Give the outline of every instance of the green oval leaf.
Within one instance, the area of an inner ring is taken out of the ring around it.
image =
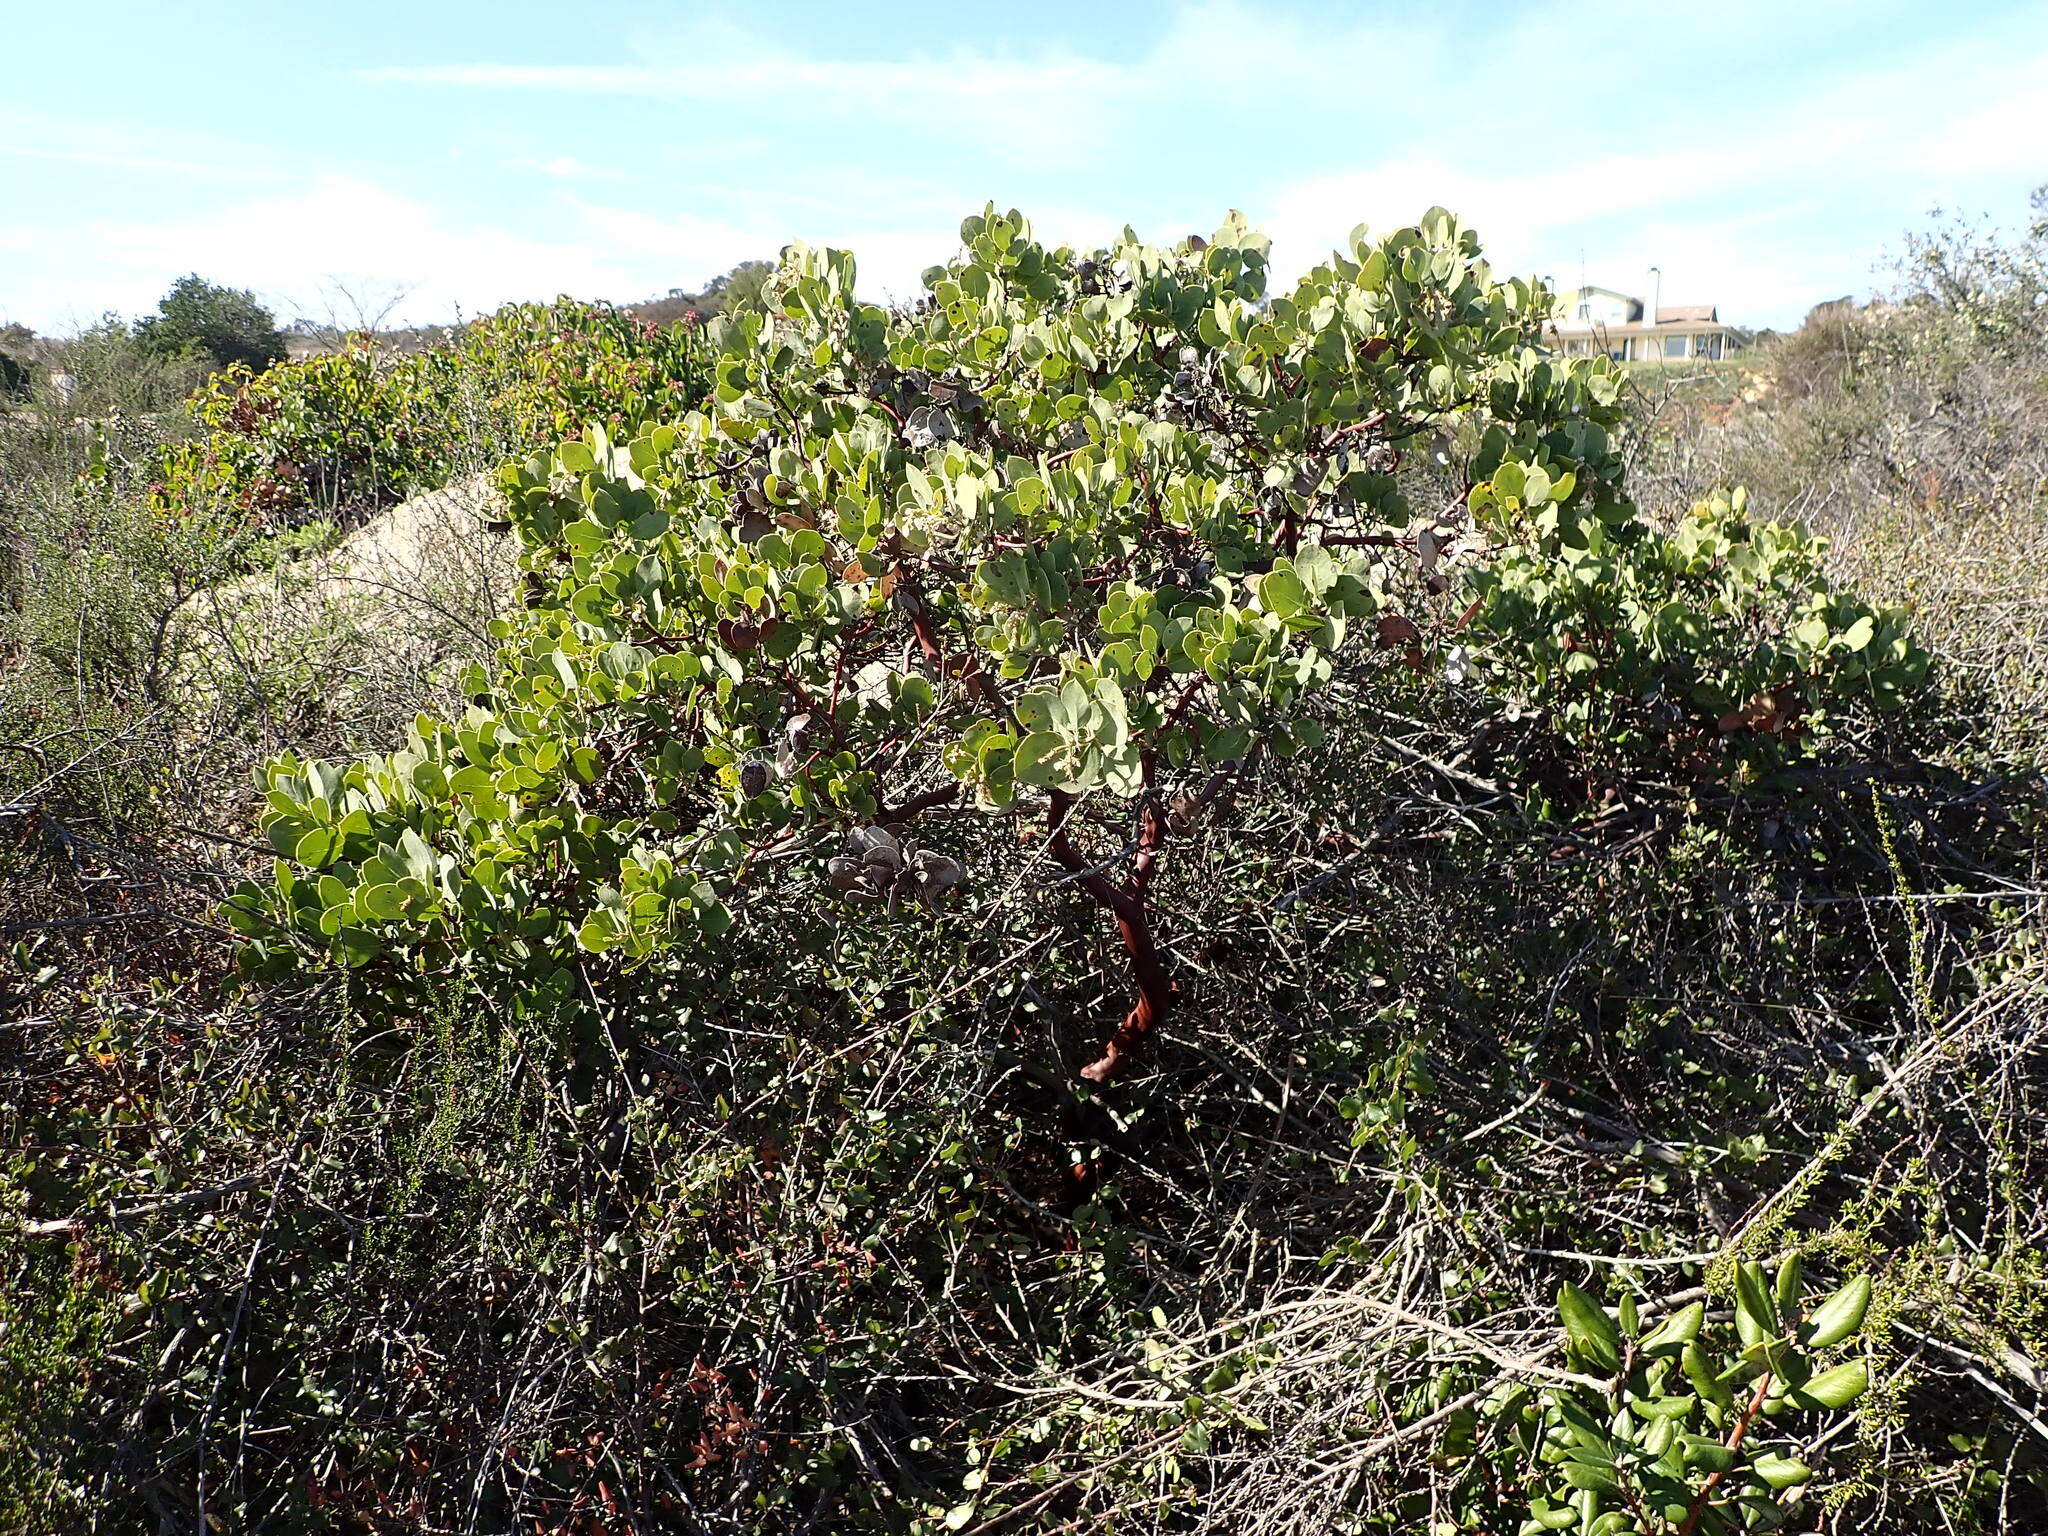
[[[1667,1318],[1641,1340],[1639,1347],[1645,1352],[1681,1346],[1697,1338],[1705,1318],[1704,1303],[1696,1302],[1681,1309]]]
[[[1558,1297],[1558,1309],[1571,1345],[1575,1351],[1598,1370],[1609,1372],[1619,1369],[1621,1337],[1613,1321],[1592,1297],[1568,1281],[1561,1286]]]
[[[1812,1311],[1802,1332],[1802,1340],[1809,1347],[1819,1349],[1843,1342],[1860,1328],[1872,1295],[1872,1282],[1866,1274],[1852,1278]]]
[[[1792,1401],[1802,1408],[1840,1409],[1849,1406],[1869,1389],[1867,1364],[1859,1359],[1844,1363],[1810,1379],[1803,1388],[1791,1394]]]

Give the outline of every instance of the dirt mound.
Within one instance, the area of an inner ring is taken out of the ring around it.
[[[222,676],[250,680],[283,676],[319,681],[321,687],[284,689],[291,697],[307,691],[347,737],[373,730],[408,689],[449,671],[448,662],[485,657],[493,648],[487,624],[512,606],[518,575],[514,539],[492,528],[500,506],[489,476],[478,475],[394,506],[325,549],[196,593],[180,611],[178,622],[191,627],[197,643],[177,687],[207,691]],[[298,737],[303,723],[274,720],[260,690],[251,702],[277,737]]]

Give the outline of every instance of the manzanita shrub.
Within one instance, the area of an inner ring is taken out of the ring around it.
[[[1909,612],[1831,590],[1824,568],[1826,543],[1795,525],[1751,521],[1742,489],[1698,503],[1670,530],[1632,514],[1619,518],[1552,501],[1539,483],[1533,496],[1512,465],[1470,493],[1475,517],[1493,539],[1488,557],[1470,566],[1472,667],[1505,696],[1540,708],[1586,751],[1633,751],[1655,742],[1683,753],[1710,752],[1752,772],[1795,756],[1863,706],[1895,710],[1926,681],[1931,658],[1912,638]]]
[[[1282,294],[1267,292],[1268,243],[1234,214],[1213,236],[1160,249],[1130,235],[1092,254],[1037,243],[1022,217],[989,209],[965,221],[961,254],[927,273],[923,302],[896,313],[859,300],[850,254],[791,247],[772,285],[767,311],[720,324],[706,404],[622,436],[597,425],[503,473],[528,572],[529,612],[504,626],[498,663],[469,676],[461,719],[421,718],[402,751],[342,767],[278,759],[262,777],[276,872],[229,903],[259,973],[327,959],[393,996],[419,977],[460,968],[505,979],[516,998],[560,1003],[591,967],[714,953],[735,920],[773,925],[779,902],[824,899],[926,922],[976,885],[948,831],[963,813],[1008,821],[1115,925],[1133,998],[1082,1073],[1106,1081],[1162,1022],[1179,990],[1152,923],[1151,886],[1175,836],[1259,756],[1315,749],[1317,698],[1353,653],[1388,644],[1424,665],[1453,645],[1477,646],[1491,672],[1571,719],[1588,686],[1631,698],[1660,687],[1714,716],[1796,682],[1804,721],[1857,695],[1878,655],[1903,687],[1895,626],[1843,601],[1814,601],[1819,573],[1793,535],[1711,521],[1670,534],[1649,529],[1625,495],[1615,438],[1621,377],[1606,359],[1562,360],[1538,345],[1550,295],[1491,273],[1473,234],[1441,209],[1376,241],[1362,232]]]
[[[192,403],[202,434],[166,448],[153,488],[155,504],[168,515],[212,517],[239,528],[285,528],[319,517],[347,520],[448,481],[465,463],[499,461],[533,442],[581,430],[594,421],[621,432],[638,422],[676,417],[702,401],[708,382],[705,347],[694,323],[650,324],[607,306],[561,298],[551,304],[510,305],[416,352],[388,355],[368,336],[352,337],[343,349],[253,372],[239,365],[214,374]]]
[[[1478,1512],[1475,1523],[1438,1529],[1516,1530],[1522,1536],[1562,1530],[1586,1536],[1686,1536],[1779,1530],[1789,1521],[1813,1473],[1797,1452],[1840,1424],[1839,1416],[1869,1389],[1868,1367],[1860,1356],[1820,1362],[1857,1338],[1872,1295],[1870,1279],[1860,1274],[1810,1306],[1803,1292],[1802,1265],[1794,1254],[1771,1276],[1755,1262],[1734,1267],[1735,1305],[1726,1323],[1709,1323],[1706,1302],[1695,1299],[1647,1328],[1632,1297],[1611,1312],[1570,1283],[1558,1295],[1568,1370],[1551,1380],[1505,1382],[1474,1408],[1461,1410],[1447,1442]],[[1519,1525],[1499,1524],[1503,1512],[1519,1517]]]

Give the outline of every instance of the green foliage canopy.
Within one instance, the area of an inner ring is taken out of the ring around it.
[[[791,247],[761,313],[722,322],[707,406],[621,440],[599,427],[504,472],[535,598],[460,720],[421,719],[403,752],[338,768],[283,758],[264,775],[276,876],[230,904],[259,971],[290,965],[306,946],[386,981],[457,966],[509,966],[527,997],[565,997],[581,955],[629,962],[710,942],[752,908],[766,922],[792,887],[897,906],[950,900],[966,872],[912,835],[919,813],[950,803],[1037,823],[1051,858],[1116,921],[1137,999],[1087,1075],[1108,1077],[1164,1015],[1176,990],[1149,927],[1146,892],[1170,832],[1168,804],[1205,805],[1255,751],[1291,755],[1320,739],[1311,705],[1356,637],[1423,637],[1391,604],[1402,580],[1448,585],[1439,565],[1476,515],[1471,610],[1511,673],[1540,671],[1549,617],[1534,593],[1550,577],[1486,574],[1490,557],[1571,563],[1568,584],[1604,580],[1581,557],[1670,550],[1644,530],[1620,483],[1618,374],[1606,360],[1556,359],[1536,345],[1550,297],[1529,282],[1495,280],[1472,234],[1442,209],[1377,241],[1363,233],[1281,295],[1267,294],[1267,242],[1234,215],[1211,238],[1152,248],[1130,234],[1094,254],[1039,245],[1022,217],[990,208],[964,222],[962,255],[926,273],[927,300],[899,314],[859,301],[850,254]],[[1075,846],[1073,811],[1090,796],[1132,803],[1136,832],[1124,853],[1101,862]],[[1735,560],[1718,602],[1746,625],[1776,618],[1757,598],[1782,571]],[[1863,654],[1833,639],[1847,608],[1799,609],[1828,629],[1806,655]],[[1631,689],[1641,680],[1619,660],[1596,667]]]
[[[1796,1491],[1814,1475],[1791,1451],[1813,1431],[1802,1415],[1837,1413],[1854,1404],[1870,1387],[1867,1363],[1855,1355],[1824,1366],[1819,1356],[1857,1338],[1873,1293],[1869,1276],[1857,1274],[1823,1299],[1806,1302],[1800,1258],[1794,1254],[1771,1276],[1756,1262],[1734,1266],[1735,1305],[1731,1324],[1708,1325],[1706,1304],[1695,1300],[1648,1327],[1629,1297],[1612,1314],[1576,1285],[1564,1284],[1557,1302],[1573,1378],[1539,1385],[1504,1382],[1477,1405],[1457,1412],[1446,1442],[1483,1529],[1499,1516],[1502,1489],[1517,1490],[1508,1503],[1522,1536],[1563,1529],[1595,1536],[1690,1536],[1699,1531],[1765,1531],[1781,1529]]]
[[[258,371],[283,360],[287,349],[273,313],[249,291],[212,284],[193,273],[179,278],[158,305],[158,312],[137,322],[136,334],[145,349],[165,357],[195,353],[208,357],[221,368],[239,365]]]
[[[1507,468],[1472,492],[1472,507],[1498,546],[1466,576],[1474,604],[1470,636],[1481,648],[1474,666],[1504,695],[1542,708],[1586,750],[1664,742],[1681,754],[1733,747],[1746,773],[1780,761],[1863,703],[1894,710],[1925,682],[1931,657],[1913,641],[1908,609],[1876,606],[1831,588],[1823,569],[1826,544],[1797,526],[1751,522],[1742,490],[1701,501],[1669,531],[1633,515],[1616,523],[1547,501],[1532,518]]]
[[[346,348],[255,372],[239,364],[213,376],[192,403],[203,434],[168,447],[158,469],[157,503],[169,516],[205,516],[256,527],[287,526],[319,516],[346,518],[369,512],[420,489],[443,486],[462,463],[502,458],[519,447],[599,422],[620,433],[639,422],[678,415],[702,398],[707,380],[702,341],[688,326],[645,323],[608,306],[560,298],[552,303],[510,306],[463,328],[451,341],[399,356],[383,355],[371,337],[354,337]]]

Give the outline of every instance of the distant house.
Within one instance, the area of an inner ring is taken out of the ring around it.
[[[1654,320],[1648,318],[1649,307],[1643,299],[1616,290],[1586,285],[1566,296],[1563,308],[1550,327],[1554,345],[1567,356],[1607,355],[1618,361],[1720,359],[1741,349],[1741,333],[1719,320],[1716,305],[1657,306]]]

